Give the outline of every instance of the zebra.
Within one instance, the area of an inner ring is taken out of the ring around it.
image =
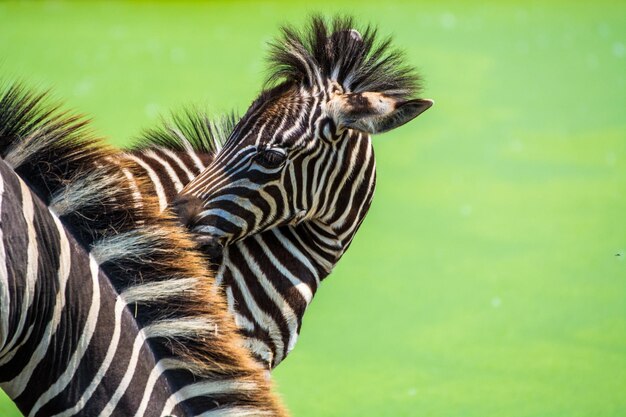
[[[152,193],[158,195],[163,209],[173,202],[182,221],[194,233],[214,265],[217,284],[223,291],[247,346],[258,360],[270,370],[282,362],[294,347],[301,329],[303,316],[321,281],[328,276],[347,249],[370,207],[375,184],[375,161],[369,134],[385,132],[406,123],[430,107],[433,101],[412,98],[418,89],[419,79],[412,69],[403,63],[402,55],[390,47],[390,40],[376,41],[376,29],[368,27],[358,32],[350,18],[337,18],[331,23],[313,16],[307,32],[300,33],[291,27],[283,28],[283,38],[272,46],[271,61],[277,68],[268,81],[275,84],[263,91],[240,120],[231,116],[214,126],[201,114],[187,111],[162,128],[148,131],[132,152],[122,155],[121,159],[139,164],[152,181]]]
[[[107,147],[91,133],[85,119],[60,110],[44,94],[32,93],[14,83],[0,92],[0,387],[13,399],[23,414],[30,416],[167,416],[228,416],[287,415],[264,372],[244,348],[222,298],[210,291],[212,277],[190,238],[171,213],[161,212],[155,197],[150,198],[141,173],[130,166],[109,163],[117,151]],[[142,194],[142,204],[136,204],[134,195]]]

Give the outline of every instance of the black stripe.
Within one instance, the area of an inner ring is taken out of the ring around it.
[[[22,196],[18,179],[13,173],[2,170],[2,178],[4,189],[3,194],[0,198],[2,202],[0,217],[0,225],[2,225],[3,245],[5,252],[5,265],[7,269],[7,276],[9,291],[10,313],[8,317],[8,325],[7,342],[10,342],[16,332],[23,299],[23,292],[15,290],[19,288],[26,277],[28,238],[26,231],[26,223],[22,210]],[[22,335],[28,330],[28,324],[22,329]],[[9,307],[2,307],[2,314],[8,314],[5,310]],[[0,366],[0,379],[4,380],[2,370]],[[7,167],[2,163],[2,167]]]
[[[289,331],[280,307],[273,303],[263,288],[255,277],[253,272],[248,265],[242,254],[236,246],[232,246],[229,252],[230,258],[237,266],[249,291],[260,309],[273,318],[280,332],[280,336],[283,342],[283,356],[286,355],[286,351],[290,336]]]
[[[34,212],[34,226],[39,250],[38,265],[38,275],[32,304],[27,314],[27,329],[31,324],[35,324],[29,340],[36,341],[40,340],[47,323],[51,318],[53,313],[55,296],[58,290],[58,281],[49,277],[56,276],[59,266],[59,235],[47,209],[36,197],[33,202]],[[17,376],[32,355],[38,343],[29,342],[20,347],[12,360],[0,368],[0,374],[3,380],[10,380]],[[13,211],[16,216],[21,216],[21,200],[13,200],[6,195],[6,189],[3,201],[3,212],[9,208],[8,204],[19,204],[19,210],[15,205]],[[3,233],[24,233],[24,229],[19,230],[15,229],[12,222],[2,223]],[[13,173],[8,171],[7,167],[4,163],[0,163],[1,174],[4,179],[15,177]],[[9,270],[24,266],[12,265]],[[13,250],[12,242],[6,249]]]
[[[239,244],[247,248],[253,260],[258,264],[260,269],[264,272],[267,278],[273,285],[276,290],[290,307],[298,318],[298,328],[300,328],[303,315],[307,307],[307,303],[300,293],[295,287],[292,282],[277,269],[263,249],[255,239],[247,239]],[[279,253],[282,245],[277,242],[273,245],[268,245],[269,250],[283,265],[289,263],[290,257],[284,256],[285,252]],[[307,271],[302,270],[293,275],[299,278],[304,282],[307,282]],[[262,234],[258,239],[263,239],[266,234]],[[310,279],[312,275],[308,272]]]
[[[270,337],[269,332],[262,328],[250,311],[241,292],[237,283],[235,282],[231,271],[227,268],[224,273],[222,284],[223,289],[230,288],[236,303],[235,307],[238,313],[239,314],[250,321],[254,326],[254,331],[249,331],[240,327],[240,332],[241,334],[257,338],[265,342],[271,350],[274,355],[276,353],[277,347]]]

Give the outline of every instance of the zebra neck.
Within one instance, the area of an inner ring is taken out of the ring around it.
[[[292,228],[290,242],[294,246],[300,246],[313,265],[316,265],[319,272],[319,281],[323,280],[332,270],[347,248],[349,241],[341,238],[332,227],[318,221],[308,221]]]
[[[370,136],[363,133],[355,132],[353,136],[344,141],[344,146],[350,146],[346,157],[337,162],[336,167],[328,177],[327,181],[332,182],[335,187],[327,187],[326,193],[318,196],[319,206],[315,210],[313,219],[303,223],[300,233],[315,249],[316,253],[328,259],[334,266],[348,248],[371,206],[376,182],[376,166],[373,147]]]
[[[301,329],[304,315],[315,294],[320,283],[330,272],[345,250],[340,240],[330,238],[327,228],[310,223],[304,223],[297,226],[282,226],[247,238],[225,248],[221,259],[216,263],[217,267],[215,284],[226,296],[229,309],[235,318],[235,322],[245,337],[246,346],[258,360],[270,369],[278,365],[295,346]]]

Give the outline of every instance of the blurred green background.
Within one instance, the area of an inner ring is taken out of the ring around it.
[[[0,73],[5,80],[22,79],[35,86],[51,88],[72,107],[93,117],[97,130],[122,146],[142,128],[154,125],[158,115],[194,102],[217,113],[235,108],[243,111],[261,88],[265,43],[276,35],[280,23],[302,23],[310,12],[345,12],[378,25],[384,34],[391,34],[426,78],[424,96],[435,99],[436,105],[411,124],[376,139],[379,182],[374,204],[351,249],[322,287],[307,316],[298,347],[274,373],[281,393],[295,416],[625,416],[626,407],[626,2],[487,2],[341,1],[322,3],[255,2],[167,3],[0,3]],[[9,401],[0,399],[0,416],[17,416]]]

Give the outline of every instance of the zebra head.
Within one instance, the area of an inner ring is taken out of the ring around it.
[[[281,39],[271,45],[270,63],[274,69],[268,81],[269,87],[260,94],[237,124],[214,160],[203,172],[183,189],[175,205],[182,219],[207,246],[224,246],[250,235],[281,225],[311,222],[335,236],[351,236],[369,207],[375,183],[375,162],[369,135],[385,132],[407,123],[432,105],[433,101],[415,98],[419,82],[418,76],[403,62],[402,54],[391,48],[389,39],[376,40],[376,30],[370,27],[356,31],[350,18],[336,18],[330,23],[319,17],[313,17],[306,31],[301,32],[289,27],[283,28]]]

